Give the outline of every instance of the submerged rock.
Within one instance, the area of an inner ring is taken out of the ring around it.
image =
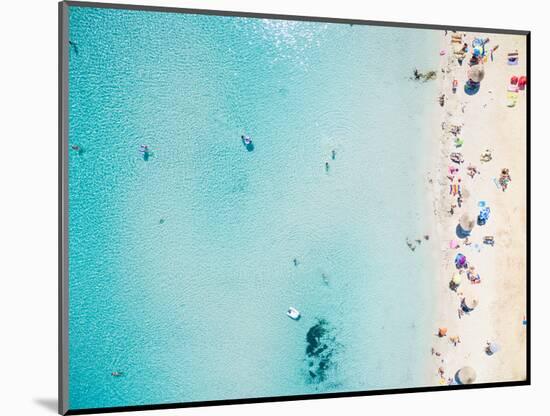
[[[428,71],[424,73],[423,73],[417,70],[419,69],[414,69],[413,74],[414,75],[410,78],[413,80],[427,82],[425,81],[435,80],[437,77],[437,72],[432,70],[433,71]]]
[[[334,358],[338,348],[338,344],[333,333],[333,329],[325,319],[319,319],[316,324],[309,329],[306,336],[307,345],[306,350],[306,360],[308,367],[308,371],[309,381],[313,383],[320,383],[327,380],[331,372],[335,369],[336,365]]]

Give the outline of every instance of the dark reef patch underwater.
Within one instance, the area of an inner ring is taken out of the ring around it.
[[[330,376],[336,368],[336,364],[335,357],[338,351],[339,345],[336,340],[333,327],[324,319],[319,319],[316,324],[309,329],[306,336],[307,345],[306,350],[306,360],[308,368],[308,382],[317,384],[329,380]]]

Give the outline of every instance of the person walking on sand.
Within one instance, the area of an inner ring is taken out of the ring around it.
[[[499,181],[499,183],[503,192],[507,189],[509,182],[511,182],[511,178],[509,173],[509,169],[507,168],[503,168],[501,171],[501,175]]]

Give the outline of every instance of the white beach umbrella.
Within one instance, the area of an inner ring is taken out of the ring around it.
[[[474,228],[475,224],[475,219],[465,212],[459,219],[459,223],[462,229],[466,231],[470,231]]]
[[[476,373],[475,371],[472,367],[466,366],[460,369],[457,373],[457,377],[456,377],[461,384],[472,384],[475,382],[476,378]]]
[[[470,296],[466,297],[465,297],[463,301],[465,306],[469,309],[472,310],[476,308],[478,306],[479,302],[477,298]]]
[[[481,82],[484,78],[484,68],[478,65],[474,65],[468,72],[468,78],[471,80],[475,82]]]
[[[491,355],[499,351],[500,351],[500,347],[497,343],[493,342],[490,342],[488,345],[487,349],[488,351]]]

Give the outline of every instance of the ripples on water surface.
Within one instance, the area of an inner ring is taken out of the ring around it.
[[[181,402],[417,386],[421,381],[419,340],[429,317],[421,311],[429,303],[427,251],[408,252],[404,237],[423,234],[421,182],[425,174],[422,155],[427,148],[425,131],[436,94],[435,87],[408,82],[410,71],[421,62],[428,67],[438,47],[435,32],[353,25],[221,17],[70,7],[70,87],[70,143],[82,146],[83,153],[70,152],[70,406],[76,408]],[[300,321],[291,321],[284,313],[291,304],[303,312]],[[250,134],[255,149],[246,151],[240,136]],[[138,148],[148,144],[152,154],[146,162]]]

